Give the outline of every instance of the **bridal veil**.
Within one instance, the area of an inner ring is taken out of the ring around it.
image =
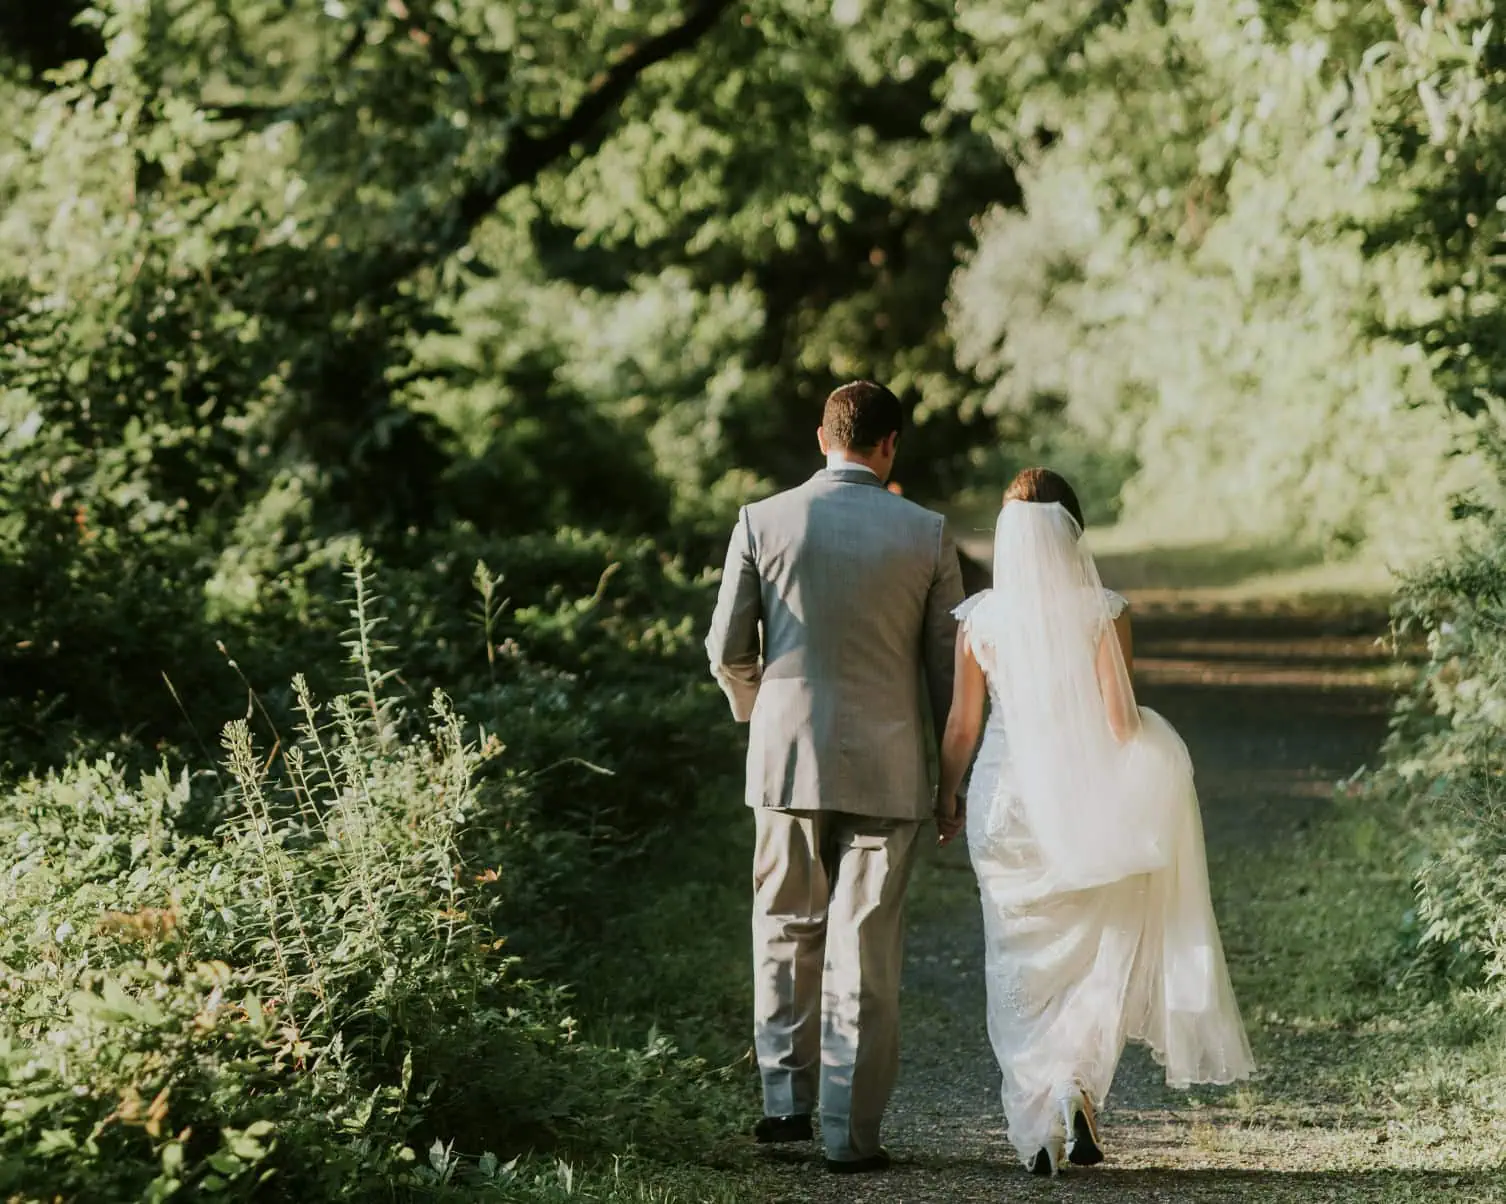
[[[1253,1065],[1212,909],[1198,802],[1188,750],[1172,726],[1155,711],[1137,706],[1106,593],[1077,523],[1061,504],[1012,501],[1000,513],[995,540],[994,587],[967,616],[969,638],[990,679],[990,695],[1007,738],[1009,770],[987,783],[988,797],[970,797],[968,810],[987,809],[972,819],[985,844],[1016,845],[1026,835],[1035,848],[1012,872],[1002,861],[990,876],[987,849],[975,850],[986,907],[994,907],[1009,930],[1008,915],[1031,916],[1034,927],[1100,914],[1116,934],[1097,957],[1093,1010],[1117,1033],[1093,1061],[1118,1061],[1113,1046],[1131,1038],[1149,1044],[1172,1086],[1233,1081],[1250,1075]],[[1017,947],[1021,962],[1008,969],[1011,980],[1074,996],[1056,965],[1032,965],[1034,938]],[[1016,1039],[1032,1043],[1034,1025],[1011,1024]],[[1117,899],[1111,920],[1100,908],[1104,890]],[[1037,952],[1051,963],[1061,954],[1045,939]]]

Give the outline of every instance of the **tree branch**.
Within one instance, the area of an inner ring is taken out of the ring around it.
[[[475,184],[461,196],[450,227],[425,257],[425,262],[438,262],[464,245],[474,230],[510,191],[533,182],[551,165],[569,155],[577,145],[591,151],[606,137],[606,121],[649,68],[686,50],[706,35],[737,0],[695,0],[679,23],[660,34],[628,47],[607,70],[597,76],[574,108],[551,130],[540,135],[520,133],[513,138],[494,176]],[[410,271],[424,264],[410,264]]]
[[[653,37],[629,45],[591,82],[575,106],[550,129],[539,133],[520,131],[514,135],[495,170],[468,185],[447,215],[439,215],[432,238],[384,258],[367,290],[384,291],[397,286],[420,269],[440,263],[466,245],[477,226],[489,216],[508,193],[535,181],[546,169],[580,149],[591,152],[606,138],[610,118],[648,69],[691,48],[712,29],[737,0],[690,0],[679,22]],[[399,8],[410,34],[416,33],[442,69],[459,71],[450,47],[426,28],[429,5],[416,0],[413,9],[402,3]],[[290,106],[232,103],[208,107],[212,119],[262,126],[287,118],[295,110]],[[336,58],[337,65],[347,65],[365,42],[365,26],[358,25]]]

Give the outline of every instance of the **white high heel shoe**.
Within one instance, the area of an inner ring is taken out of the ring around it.
[[[1067,1135],[1066,1157],[1070,1163],[1080,1166],[1092,1166],[1103,1162],[1105,1157],[1100,1143],[1096,1125],[1096,1115],[1090,1100],[1080,1087],[1074,1087],[1062,1099],[1062,1112],[1064,1128]]]
[[[1043,1177],[1054,1177],[1059,1173],[1067,1157],[1068,1131],[1058,1124],[1053,1124],[1050,1131],[1044,1138],[1042,1146],[1032,1156],[1025,1160],[1025,1165],[1030,1174]]]
[[[1054,1177],[1059,1173],[1064,1154],[1064,1144],[1060,1136],[1054,1134],[1026,1163],[1026,1168],[1030,1174],[1043,1177]]]

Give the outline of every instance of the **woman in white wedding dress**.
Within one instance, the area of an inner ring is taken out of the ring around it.
[[[1172,1086],[1233,1082],[1253,1072],[1252,1056],[1231,986],[1209,895],[1202,829],[1190,758],[1177,732],[1157,713],[1135,705],[1129,620],[1125,599],[1103,589],[1091,554],[1083,547],[1081,507],[1066,480],[1046,469],[1028,469],[1016,478],[1005,495],[995,537],[994,586],[959,607],[956,686],[943,744],[938,814],[944,841],[964,827],[984,909],[988,1032],[1003,1075],[1003,1102],[1011,1142],[1031,1172],[1053,1175],[1064,1160],[1088,1166],[1104,1159],[1095,1121],[1127,1039],[1147,1043]],[[973,769],[964,809],[957,798],[970,761]],[[978,748],[986,695],[990,718]]]

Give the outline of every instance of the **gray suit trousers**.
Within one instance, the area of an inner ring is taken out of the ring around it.
[[[753,926],[755,997],[755,1049],[762,1078],[765,1115],[784,1116],[819,1111],[827,1158],[847,1161],[867,1157],[878,1151],[880,1123],[897,1076],[899,1052],[899,994],[903,947],[903,905],[922,823],[829,811],[801,812],[756,808]]]

